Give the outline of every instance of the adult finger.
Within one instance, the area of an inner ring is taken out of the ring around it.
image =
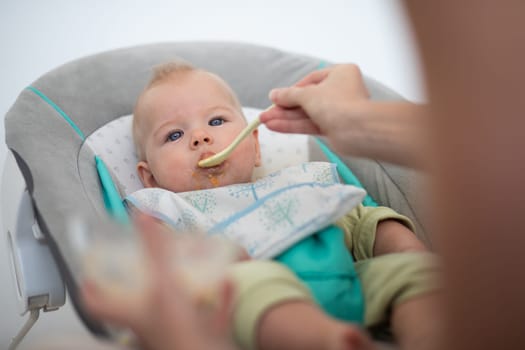
[[[226,279],[219,288],[219,299],[218,308],[215,313],[212,325],[217,334],[224,334],[230,331],[231,324],[231,320],[233,316],[233,307],[235,292],[234,284],[230,279]]]
[[[271,120],[280,119],[285,120],[304,119],[308,119],[308,117],[304,111],[300,108],[284,108],[277,106],[275,106],[263,112],[259,115],[261,123],[266,123]]]
[[[293,86],[286,88],[277,88],[270,91],[269,96],[270,100],[276,105],[280,107],[289,108],[299,107],[308,101],[309,95],[310,89],[309,91],[310,86],[301,87]]]
[[[146,257],[152,264],[153,271],[159,269],[163,271],[167,268],[169,260],[169,248],[172,243],[172,238],[168,233],[165,224],[150,216],[144,215],[138,219],[140,219],[140,229],[139,233],[143,244]]]
[[[293,85],[297,87],[302,87],[313,84],[317,84],[323,81],[328,75],[332,69],[333,68],[324,68],[326,69],[317,70],[309,74]]]
[[[89,314],[98,319],[119,325],[126,325],[132,327],[136,325],[136,317],[129,303],[113,297],[99,288],[96,284],[89,281],[84,281],[80,289],[82,300],[82,302]]]
[[[266,127],[271,130],[282,133],[307,134],[312,135],[320,135],[320,129],[313,123],[308,119],[287,120],[275,119],[276,120],[271,120],[265,123]]]
[[[260,120],[269,129],[277,132],[288,133],[313,134],[319,134],[320,130],[316,124],[310,119],[303,109],[299,108],[283,108],[276,106],[260,115]]]

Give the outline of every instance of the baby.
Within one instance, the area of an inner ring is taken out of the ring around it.
[[[431,256],[413,233],[413,226],[409,219],[386,207],[366,207],[352,204],[345,215],[339,215],[337,221],[325,229],[320,227],[318,232],[311,232],[298,242],[292,242],[282,251],[270,257],[279,262],[267,260],[238,261],[231,267],[233,279],[237,286],[238,294],[233,317],[234,336],[242,348],[275,349],[369,349],[374,347],[367,337],[353,322],[363,322],[366,327],[390,321],[396,338],[404,348],[415,348],[432,340],[435,328],[427,312],[437,287],[432,281],[437,269]],[[183,63],[171,62],[157,68],[152,79],[138,99],[134,112],[133,135],[139,159],[136,169],[145,188],[161,188],[170,195],[221,188],[225,186],[251,183],[253,170],[261,164],[257,129],[240,144],[225,162],[210,168],[200,168],[196,163],[226,148],[247,124],[237,97],[228,85],[218,76]],[[145,211],[152,212],[148,206],[149,200],[140,201],[141,197],[134,194],[129,201]],[[318,270],[313,277],[304,271],[306,265]],[[328,168],[319,165],[325,173]],[[319,280],[330,280],[325,284]]]

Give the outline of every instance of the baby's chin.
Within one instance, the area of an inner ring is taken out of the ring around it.
[[[247,183],[251,183],[251,176],[246,179],[239,179],[237,178],[233,179],[228,176],[224,174],[208,174],[203,184],[206,189],[221,187],[232,185]]]
[[[210,189],[225,186],[232,184],[232,181],[230,180],[221,173],[207,172],[209,173],[201,173],[192,177],[191,183],[188,188],[183,191],[178,192],[184,192],[188,191]]]
[[[188,188],[181,191],[175,191],[178,192],[185,192],[195,190],[201,190],[227,186],[232,185],[252,182],[252,174],[247,174],[243,175],[238,173],[233,173],[230,171],[224,171],[227,169],[218,167],[219,168],[213,168],[199,169],[193,172],[190,183],[186,187]]]

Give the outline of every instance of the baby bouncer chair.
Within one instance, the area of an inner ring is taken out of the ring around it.
[[[220,75],[233,87],[243,106],[264,110],[270,104],[267,95],[271,88],[291,85],[308,73],[330,64],[320,59],[247,44],[215,42],[186,42],[153,44],[115,50],[83,58],[63,65],[39,78],[21,93],[5,117],[6,142],[9,149],[2,180],[2,217],[16,283],[20,315],[30,314],[29,320],[11,344],[13,349],[37,319],[39,311],[57,310],[64,304],[66,288],[79,317],[90,331],[98,336],[106,336],[110,333],[105,325],[90,318],[79,301],[78,287],[81,279],[81,260],[71,246],[69,218],[80,216],[86,223],[108,220],[125,216],[119,206],[119,199],[141,186],[134,172],[135,163],[130,131],[130,117],[136,98],[149,79],[152,67],[160,63],[180,59]],[[346,176],[355,177],[378,204],[389,206],[414,220],[420,239],[429,244],[418,207],[416,194],[418,174],[403,168],[375,161],[348,157],[339,158],[314,137],[275,135],[261,127],[263,161],[263,172],[309,160],[343,161],[353,172]],[[373,99],[401,99],[399,95],[373,80],[365,77],[367,86]]]

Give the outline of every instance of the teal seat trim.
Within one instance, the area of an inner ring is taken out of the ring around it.
[[[128,213],[122,199],[106,166],[102,159],[99,156],[95,155],[95,162],[97,171],[102,188],[102,192],[106,209],[111,216],[118,222],[123,224],[127,224],[130,222]],[[73,129],[80,137],[82,141],[85,141],[85,137],[83,133],[68,115],[55,103],[43,93],[37,89],[29,85],[26,89],[33,92],[54,109]]]
[[[83,133],[78,127],[64,111],[50,99],[47,96],[37,89],[31,86],[30,86],[26,88],[26,89],[33,92],[34,93],[58,112],[66,122],[70,123],[69,124],[75,131],[80,137],[84,142],[85,138],[85,137]]]
[[[320,63],[319,63],[317,68],[318,70],[321,69],[326,68],[328,65],[326,61],[320,61]]]
[[[314,138],[323,152],[329,161],[337,165],[337,170],[343,182],[347,184],[362,188],[366,190],[359,180],[342,160],[322,141],[318,138]],[[363,206],[373,206],[377,208],[378,204],[368,193],[365,197],[362,202]]]
[[[122,199],[106,166],[103,160],[99,156],[95,156],[96,167],[103,190],[103,195],[105,206],[107,210],[116,221],[123,224],[129,224],[130,222],[129,216],[125,206]]]

